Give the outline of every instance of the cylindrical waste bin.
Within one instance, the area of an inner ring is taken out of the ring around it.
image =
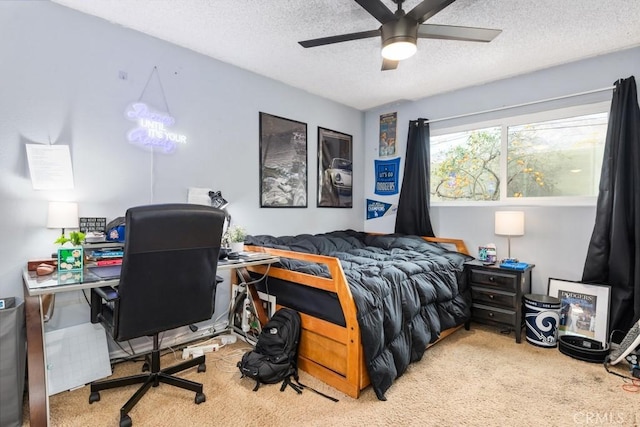
[[[526,328],[526,340],[530,343],[538,346],[551,348],[557,346],[558,330],[561,302],[558,298],[545,295],[533,294],[525,294],[523,298],[524,302],[524,313]]]
[[[22,420],[26,354],[25,316],[24,309],[24,301],[16,296],[14,306],[0,309],[0,426],[22,426]]]

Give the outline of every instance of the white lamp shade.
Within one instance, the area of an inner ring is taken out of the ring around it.
[[[49,202],[48,211],[47,228],[79,228],[78,208],[78,204],[74,202]]]
[[[495,214],[495,234],[499,235],[516,236],[524,235],[524,212],[520,211],[497,211]]]

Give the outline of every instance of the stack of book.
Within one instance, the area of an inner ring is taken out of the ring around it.
[[[85,256],[86,264],[89,265],[101,266],[118,265],[122,264],[123,251],[121,247],[106,248],[102,247],[102,248],[91,249],[85,248]]]

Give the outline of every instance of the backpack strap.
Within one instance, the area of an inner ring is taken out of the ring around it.
[[[294,373],[292,374],[294,381],[295,379],[296,385],[295,383],[296,388],[300,390],[306,388],[326,398],[335,402],[339,402],[340,401],[336,398],[332,397],[312,388],[312,387],[303,384],[299,381],[299,377],[298,373],[297,366],[294,366]],[[294,385],[295,384],[291,384],[293,388]],[[293,364],[296,365],[295,361]],[[290,381],[289,377],[287,379]],[[284,389],[284,385],[282,389]]]
[[[339,402],[339,400],[338,399],[323,393],[299,382],[298,378],[296,378],[296,388],[299,388],[300,390],[304,388],[308,389],[326,398],[334,402]],[[295,385],[291,384],[293,388],[293,386]]]
[[[295,384],[291,381],[290,377],[286,377],[283,381],[280,390],[282,392],[286,389],[287,385],[294,389],[297,393],[298,394],[302,394],[302,388]]]
[[[256,384],[253,389],[254,392],[258,390],[260,385],[260,381],[258,380],[256,380]]]

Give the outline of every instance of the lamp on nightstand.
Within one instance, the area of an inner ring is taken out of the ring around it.
[[[495,234],[500,235],[506,235],[508,238],[508,258],[511,259],[510,250],[510,240],[511,236],[520,236],[524,235],[524,212],[520,211],[497,211],[495,214]]]

